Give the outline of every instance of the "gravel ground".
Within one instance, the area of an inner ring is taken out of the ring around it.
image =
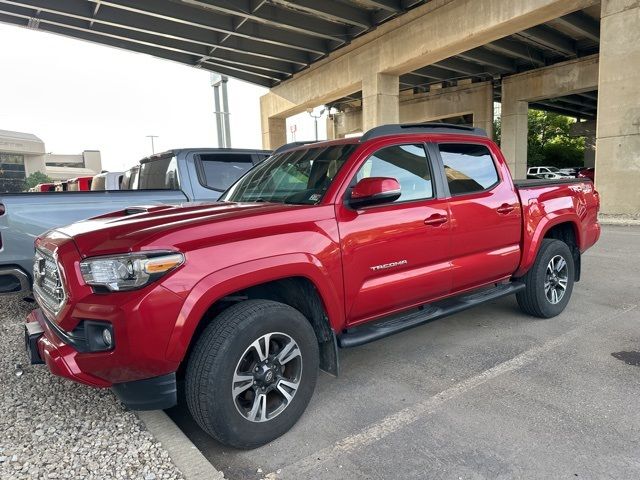
[[[18,298],[4,298],[0,304],[0,479],[48,479],[52,478],[79,479],[133,479],[154,480],[183,478],[160,443],[155,440],[133,413],[125,410],[110,391],[93,389],[51,375],[44,365],[28,366],[22,339],[22,321],[33,306]]]

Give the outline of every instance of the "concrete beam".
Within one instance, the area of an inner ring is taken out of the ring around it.
[[[440,120],[452,117],[473,114],[473,125],[485,129],[491,137],[493,130],[493,95],[491,82],[483,82],[474,84],[443,88],[424,94],[401,97],[399,105],[399,122],[404,123],[417,123]],[[359,133],[367,130],[362,123],[362,110],[357,109],[337,115],[334,124],[336,138],[341,138],[348,134]]]
[[[504,78],[502,84],[502,121],[501,144],[502,150],[509,164],[513,177],[518,179],[526,177],[527,161],[528,103],[595,90],[598,85],[598,74],[599,64],[597,54]]]
[[[600,193],[603,213],[610,214],[640,214],[640,109],[638,101],[640,97],[640,71],[637,67],[640,62],[640,50],[636,47],[640,42],[640,0],[603,0],[601,13],[600,78],[598,90],[598,114],[596,152],[596,186]]]
[[[374,31],[355,40],[349,45],[332,54],[274,88],[267,94],[284,100],[280,105],[289,105],[286,109],[262,112],[268,116],[289,116],[360,90],[364,73],[373,71],[398,75],[432,64],[558,17],[597,4],[599,0],[534,0],[511,2],[500,0],[434,0],[382,25]],[[471,11],[482,12],[482,15],[469,15]]]

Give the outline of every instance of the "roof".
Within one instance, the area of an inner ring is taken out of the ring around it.
[[[118,0],[3,0],[0,4],[0,22],[51,32],[164,58],[268,87],[277,85],[383,23],[431,0]],[[526,29],[401,75],[400,90],[412,90],[416,93],[426,92],[435,84],[450,86],[462,80],[491,81],[495,84],[495,100],[499,101],[501,77],[599,52],[600,38],[600,7],[593,6]],[[587,119],[596,118],[597,92],[585,93],[532,103],[532,107]],[[333,101],[330,106],[345,108],[361,101],[361,92]]]
[[[51,32],[148,54],[217,72],[268,87],[275,85],[381,24],[429,0],[274,0],[266,1],[238,0],[55,0],[12,0],[0,3],[0,22]]]
[[[272,153],[270,150],[254,149],[246,148],[242,149],[234,148],[214,148],[210,147],[202,148],[192,148],[185,148],[171,149],[142,158],[138,163],[144,163],[158,159],[170,155],[174,156],[186,152],[195,152],[208,154],[217,153],[224,153],[239,154],[237,153],[253,154],[260,153],[268,155]]]
[[[4,130],[0,130],[0,138],[5,139],[9,139],[22,140],[42,143],[44,142],[40,138],[33,134],[27,133],[19,132]]]

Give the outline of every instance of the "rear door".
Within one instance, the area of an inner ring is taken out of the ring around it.
[[[502,177],[507,170],[500,170],[496,159],[487,145],[480,143],[457,143],[439,142],[437,145],[440,156],[439,160],[444,170],[450,195],[450,201],[453,275],[452,280],[452,292],[459,292],[508,277],[517,269],[520,257],[521,215],[519,200],[510,180]]]
[[[397,179],[401,187],[401,197],[394,202],[357,209],[350,208],[346,202],[336,205],[342,247],[347,319],[349,324],[358,323],[422,303],[449,293],[451,285],[450,244],[450,226],[447,200],[436,190],[432,166],[423,143],[388,145],[374,150],[364,158],[349,185],[353,187],[361,178],[376,177],[389,177]]]

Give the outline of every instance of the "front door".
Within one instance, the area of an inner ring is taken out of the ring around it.
[[[450,224],[447,200],[438,198],[433,179],[433,168],[422,143],[387,146],[374,151],[364,160],[350,183],[351,188],[362,178],[375,177],[389,177],[397,179],[401,187],[401,196],[392,203],[355,209],[349,207],[347,202],[337,205],[337,216],[342,248],[347,322],[352,325],[423,303],[449,293],[451,285],[450,242]]]

